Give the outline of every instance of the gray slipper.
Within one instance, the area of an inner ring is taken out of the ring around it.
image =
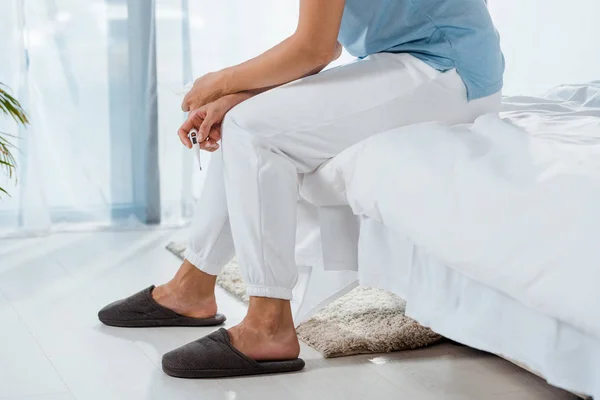
[[[162,367],[164,372],[171,376],[182,378],[217,378],[264,374],[291,372],[300,370],[305,367],[305,362],[300,358],[282,361],[255,361],[245,355],[232,346],[227,330],[222,328],[204,337],[165,354],[162,359]]]
[[[213,326],[222,324],[226,319],[222,314],[217,314],[213,317],[209,318],[195,318],[183,316],[161,305],[154,300],[152,296],[152,292],[155,286],[150,287],[125,299],[119,300],[108,305],[98,312],[98,318],[106,325],[118,327],[157,327],[182,326],[192,327]]]

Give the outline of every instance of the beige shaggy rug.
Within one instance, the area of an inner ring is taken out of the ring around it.
[[[299,338],[320,352],[326,358],[371,353],[380,353],[419,348],[439,342],[442,337],[408,317],[404,315],[406,303],[402,298],[383,290],[365,287],[358,287],[327,306],[297,328]],[[247,303],[248,299],[237,262],[234,258],[224,269],[217,279],[217,284],[235,296]],[[182,259],[186,245],[171,243],[166,248]]]

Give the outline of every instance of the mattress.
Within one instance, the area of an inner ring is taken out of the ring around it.
[[[584,85],[563,85],[540,97],[505,97],[502,114],[481,116],[472,124],[453,126],[426,124],[404,127],[371,137],[343,152],[313,174],[304,177],[299,191],[305,200],[320,207],[320,213],[335,215],[328,224],[321,221],[321,242],[331,250],[340,270],[313,268],[303,274],[300,286],[299,319],[359,283],[384,288],[407,298],[409,315],[444,335],[465,344],[512,358],[543,374],[553,384],[569,390],[600,396],[600,292],[597,288],[600,279],[600,93],[600,81]],[[353,257],[358,271],[343,271],[344,264],[355,270]],[[352,243],[358,239],[358,254]]]
[[[463,274],[500,291],[526,305],[600,337],[600,267],[600,145],[600,84],[584,87],[588,95],[585,102],[544,98],[507,98],[506,111],[499,115],[484,115],[469,125],[449,126],[423,124],[404,127],[371,137],[340,154],[303,182],[302,196],[314,204],[325,205],[332,203],[332,195],[323,196],[328,190],[337,194],[341,203],[347,203],[356,215],[373,219],[406,236]],[[337,236],[342,237],[345,233],[340,229]],[[334,230],[328,236],[336,236]]]
[[[558,319],[524,305],[510,296],[466,276],[446,264],[425,249],[418,247],[407,237],[368,217],[361,217],[356,221],[360,228],[358,247],[358,271],[336,270],[324,270],[322,262],[313,257],[301,261],[299,282],[295,289],[292,304],[296,323],[300,323],[329,303],[359,285],[375,287],[387,290],[407,300],[406,315],[446,337],[465,345],[502,356],[535,372],[553,385],[575,393],[581,393],[600,398],[600,339]]]
[[[566,323],[525,306],[507,295],[463,275],[439,260],[433,255],[415,245],[407,238],[376,221],[367,218],[361,220],[359,279],[361,284],[385,289],[397,294],[407,300],[406,314],[448,338],[475,348],[503,356],[521,363],[542,376],[551,384],[573,392],[585,393],[600,399],[600,340]]]

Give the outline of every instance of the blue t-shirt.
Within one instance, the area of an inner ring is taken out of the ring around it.
[[[503,83],[504,59],[500,47],[498,34],[495,29],[487,7],[487,0],[347,0],[338,40],[353,56],[362,57],[379,52],[408,53],[420,59],[437,70],[444,71],[455,68],[465,83],[469,100],[485,97],[501,90]]]

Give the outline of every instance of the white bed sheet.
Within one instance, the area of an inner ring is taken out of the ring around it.
[[[488,115],[479,118],[474,124],[449,127],[433,124],[422,124],[390,131],[368,139],[342,153],[313,175],[305,178],[301,194],[313,204],[348,203],[356,215],[373,219],[402,234],[464,275],[506,294],[527,306],[600,337],[600,135],[600,83],[579,87],[558,88],[545,98],[506,98],[506,112],[500,116]]]
[[[352,266],[352,257],[357,257],[358,272],[323,269],[323,261],[303,264],[319,266],[304,271],[298,291],[298,321],[359,283],[388,289],[408,299],[408,314],[454,340],[521,361],[544,375],[551,383],[566,389],[600,396],[600,170],[600,81],[585,85],[567,85],[554,89],[542,98],[522,97],[506,98],[501,117],[490,115],[479,118],[474,124],[447,127],[429,123],[402,128],[367,139],[337,156],[314,174],[305,177],[300,189],[302,197],[325,210],[342,210],[347,204],[360,219],[360,244],[358,253],[340,238],[356,236],[350,229],[321,230],[323,245],[339,257],[337,264]],[[337,226],[351,226],[347,221]]]

